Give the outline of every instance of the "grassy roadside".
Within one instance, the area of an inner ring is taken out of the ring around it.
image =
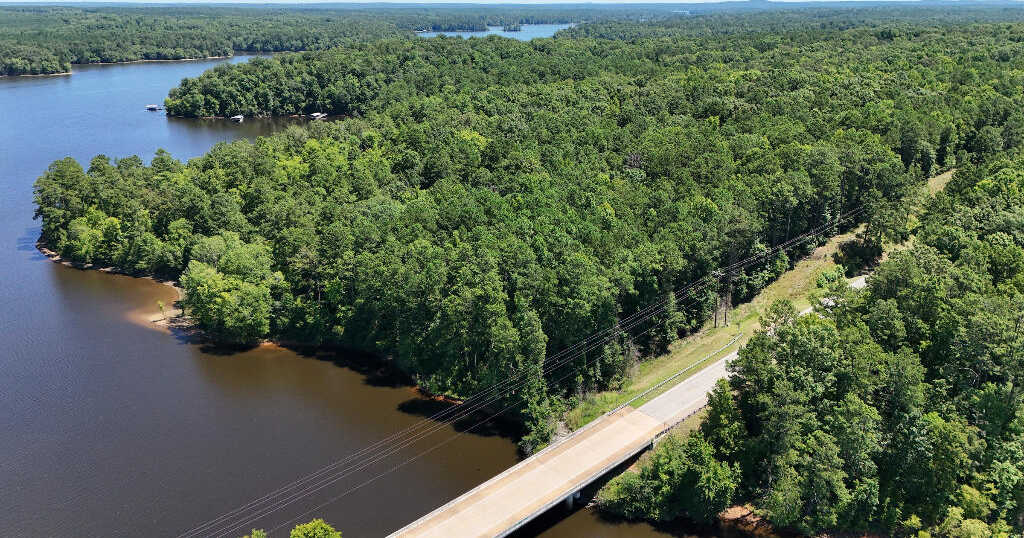
[[[668,353],[636,365],[621,390],[600,392],[586,396],[579,406],[569,411],[565,418],[566,425],[571,431],[581,427],[602,414],[626,402],[681,370],[702,361],[709,364],[743,346],[757,328],[761,314],[776,300],[789,299],[800,311],[811,305],[811,292],[817,288],[816,283],[819,275],[836,267],[833,257],[842,242],[852,239],[856,233],[852,231],[832,238],[824,245],[819,247],[763,290],[749,302],[737,306],[729,312],[729,326],[714,327],[714,321],[708,321],[701,330],[672,344]],[[674,384],[668,384],[633,404],[639,405],[670,388]],[[679,383],[702,369],[694,368],[691,372],[678,378]]]
[[[818,291],[817,282],[820,275],[837,267],[832,258],[842,243],[853,239],[861,228],[832,237],[763,290],[749,302],[737,306],[729,312],[729,326],[714,327],[714,321],[707,322],[701,330],[672,344],[668,353],[636,365],[621,390],[595,393],[585,396],[580,404],[566,413],[564,419],[565,425],[570,431],[580,428],[604,413],[626,402],[680,371],[701,362],[708,364],[742,347],[759,327],[760,316],[775,301],[785,299],[791,301],[799,312],[811,307],[813,292]],[[929,179],[921,195],[932,195],[942,190],[954,175],[951,170]],[[702,369],[698,367],[639,400],[634,405],[641,405]],[[883,259],[892,252],[912,245],[913,237],[907,243],[890,246],[883,255]],[[911,222],[916,221],[912,214]]]

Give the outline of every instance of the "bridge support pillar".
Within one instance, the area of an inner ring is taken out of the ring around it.
[[[576,501],[580,500],[582,496],[582,491],[577,491],[570,494],[563,499],[563,504],[566,510],[570,510],[572,509]]]

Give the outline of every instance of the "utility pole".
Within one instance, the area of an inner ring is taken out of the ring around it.
[[[714,327],[718,329],[718,320],[719,312],[721,305],[721,297],[719,288],[716,281],[715,292],[715,298],[716,302],[714,310]]]
[[[721,312],[723,323],[723,327],[729,327],[728,316],[728,312],[731,307],[731,278],[727,277],[729,279],[724,291],[724,295],[722,289],[716,290],[716,306],[714,312],[714,324],[715,328],[719,328],[719,313]]]

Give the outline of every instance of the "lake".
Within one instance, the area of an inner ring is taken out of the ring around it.
[[[148,280],[73,269],[49,261],[35,249],[40,224],[32,219],[32,183],[51,161],[70,155],[86,166],[94,155],[150,157],[161,147],[181,160],[200,155],[217,142],[266,134],[288,125],[286,121],[182,120],[143,110],[146,104],[159,103],[182,77],[195,76],[218,63],[245,61],[246,57],[225,60],[144,63],[76,67],[70,76],[0,79],[0,307],[0,432],[0,506],[3,534],[12,536],[174,536],[417,422],[434,408],[411,388],[376,376],[360,356],[306,356],[271,345],[232,355],[211,352],[185,336],[154,326],[158,300],[170,305],[177,297],[174,289]],[[241,536],[254,527],[284,533],[295,522],[322,516],[350,536],[381,536],[405,524],[517,462],[514,441],[493,432],[459,435],[448,426],[422,442],[295,503],[235,526],[210,527],[203,535]],[[611,525],[585,509],[564,518],[557,515],[525,532],[550,536],[630,536],[659,535],[649,525]],[[386,475],[390,468],[444,440],[450,443]]]
[[[569,28],[573,26],[572,24],[523,24],[521,31],[513,32],[504,31],[502,26],[491,26],[485,31],[460,31],[438,32],[419,32],[417,35],[428,38],[440,35],[453,36],[457,36],[465,38],[472,37],[482,37],[490,35],[496,35],[526,41],[536,38],[552,37],[557,31]]]

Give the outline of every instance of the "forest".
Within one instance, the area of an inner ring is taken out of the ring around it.
[[[361,115],[388,107],[389,102],[415,95],[438,95],[448,83],[463,91],[481,90],[498,85],[542,84],[569,80],[580,81],[611,72],[647,83],[686,70],[744,69],[757,76],[795,64],[806,68],[809,58],[819,59],[840,73],[845,64],[860,65],[863,61],[855,56],[864,49],[876,55],[875,64],[882,62],[886,53],[905,50],[917,36],[931,40],[951,57],[964,55],[954,47],[970,47],[967,29],[991,20],[1024,21],[1024,9],[944,9],[904,8],[820,9],[793,11],[774,10],[756,14],[714,13],[643,24],[612,20],[582,25],[557,33],[556,39],[520,43],[496,39],[488,44],[480,40],[436,39],[425,42],[394,40],[364,42],[323,51],[281,56],[214,68],[199,77],[186,79],[166,99],[167,114],[185,117],[273,116],[321,112],[333,115]],[[1016,26],[982,37],[993,41],[990,48],[1011,56],[1020,45]],[[918,47],[901,53],[921,59],[933,51]],[[948,27],[954,35],[939,36]]]
[[[416,31],[484,30],[489,26],[547,23],[569,23],[609,19],[630,20],[640,18],[664,17],[670,12],[666,7],[580,6],[417,6],[391,7],[337,4],[329,7],[200,7],[196,6],[140,7],[0,6],[0,76],[69,73],[72,64],[113,63],[143,60],[166,60],[228,56],[237,52],[252,53],[315,50],[388,37],[413,38]]]
[[[914,241],[909,249],[897,251],[872,274],[864,291],[854,291],[841,279],[828,288],[815,315],[798,316],[791,305],[780,301],[762,320],[762,328],[729,366],[733,376],[720,382],[710,397],[709,411],[696,434],[664,443],[638,473],[621,474],[601,495],[604,509],[626,516],[662,520],[684,517],[708,523],[733,502],[751,502],[774,525],[812,535],[827,530],[964,537],[1019,536],[1024,523],[1024,268],[1024,158],[1017,150],[976,165],[967,161],[944,191],[929,201],[926,213],[913,227]]]
[[[547,442],[558,414],[584,393],[618,387],[633,366],[704,323],[718,303],[747,301],[814,244],[769,257],[695,299],[671,305],[647,326],[621,329],[620,322],[698,279],[814,229],[838,232],[858,223],[836,221],[853,211],[865,225],[860,250],[876,260],[885,246],[916,236],[913,250],[883,262],[863,294],[837,287],[821,316],[799,316],[779,305],[733,367],[732,385],[718,388],[701,434],[660,448],[648,469],[627,478],[602,502],[629,517],[706,519],[731,502],[750,501],[776,525],[806,533],[851,529],[979,537],[1020,531],[1022,474],[1020,390],[1022,260],[1024,244],[1019,149],[1024,144],[1023,23],[989,21],[999,13],[967,9],[962,20],[947,22],[927,9],[867,8],[816,11],[748,13],[735,31],[692,31],[669,24],[603,24],[600,38],[574,34],[527,42],[504,39],[389,39],[217,68],[170,91],[168,112],[185,116],[274,115],[321,110],[345,116],[260,139],[221,144],[184,164],[161,150],[152,159],[96,157],[85,167],[69,158],[54,162],[34,186],[42,244],[77,263],[179,279],[192,320],[214,341],[242,346],[268,339],[367,351],[405,371],[427,392],[461,398],[516,374],[529,382],[506,397],[523,427],[521,445],[526,453]],[[907,200],[929,176],[955,166],[957,178],[920,219],[910,218]],[[601,329],[619,327],[616,339],[546,376],[545,359]]]

